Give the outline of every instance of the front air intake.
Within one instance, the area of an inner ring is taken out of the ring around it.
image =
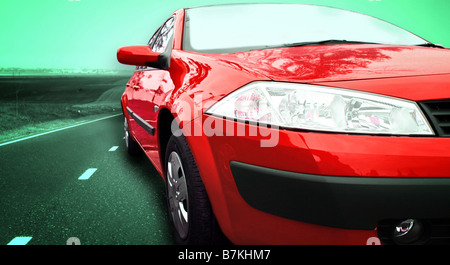
[[[446,137],[450,137],[450,99],[444,99],[446,100],[441,100],[427,101],[419,102],[419,104],[422,109],[430,122],[434,128],[435,131],[438,136]]]

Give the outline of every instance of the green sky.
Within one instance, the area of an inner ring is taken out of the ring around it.
[[[289,0],[282,1],[276,0],[265,1],[212,0],[77,0],[0,0],[0,34],[1,38],[0,49],[0,67],[45,68],[123,68],[116,60],[115,54],[118,47],[128,45],[145,44],[156,28],[174,11],[179,8],[224,3],[273,2],[294,3],[306,3],[333,6],[368,14],[388,21],[409,30],[430,41],[450,47],[450,36],[449,32],[450,24],[450,1],[446,0]]]

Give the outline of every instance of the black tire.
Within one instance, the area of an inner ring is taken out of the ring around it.
[[[176,136],[172,135],[167,145],[165,159],[166,184],[167,204],[175,242],[180,245],[221,245],[229,243],[223,234],[217,222],[212,210],[210,202],[196,164],[186,140],[184,136]],[[183,188],[180,188],[181,192],[177,195],[181,194],[187,198],[179,200],[175,198],[176,184],[182,185],[183,181],[186,185],[187,195]],[[180,225],[178,218],[180,218],[180,210],[173,206],[174,204],[179,206],[184,213],[187,212],[187,221]],[[169,174],[179,174],[178,183],[174,184],[172,180],[176,178]],[[181,163],[182,168],[177,170],[175,163],[178,158]],[[178,173],[169,173],[169,167],[176,170]]]
[[[134,140],[130,133],[127,120],[125,116],[124,121],[124,125],[125,143],[128,154],[132,155],[133,156],[137,156],[141,154],[142,154],[142,152],[141,148],[138,143]]]

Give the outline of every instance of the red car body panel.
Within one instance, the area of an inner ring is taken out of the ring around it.
[[[350,89],[363,91],[412,100],[413,101],[424,101],[429,100],[444,99],[449,97],[448,93],[448,81],[450,77],[450,74],[437,74],[435,75],[424,75],[401,77],[380,79],[374,80],[369,79],[365,80],[325,82],[319,82],[315,84],[322,85],[340,87],[344,87]]]
[[[279,80],[291,82],[302,82],[315,83],[320,82],[387,78],[407,76],[445,74],[450,73],[449,54],[445,49],[431,49],[423,47],[384,45],[355,45],[325,45],[271,49],[259,50],[236,53],[211,55],[220,60],[225,60],[261,73],[274,80]]]
[[[417,101],[450,98],[450,52],[446,49],[384,45],[327,45],[273,49],[225,54],[202,54],[182,50],[182,35],[184,11],[180,10],[174,14],[176,18],[173,47],[169,70],[136,71],[128,83],[122,98],[123,111],[128,120],[132,135],[139,143],[160,174],[164,179],[163,160],[159,144],[159,114],[164,109],[171,111],[180,127],[184,132],[197,164],[217,219],[223,231],[232,242],[239,244],[323,244],[365,244],[369,238],[377,236],[376,230],[358,230],[329,227],[292,220],[258,210],[248,204],[241,196],[230,169],[230,161],[238,161],[264,167],[307,174],[354,177],[413,178],[449,178],[450,140],[444,137],[407,137],[356,135],[294,131],[281,129],[277,130],[279,141],[277,146],[272,148],[260,148],[260,142],[268,136],[207,136],[201,132],[206,118],[212,119],[218,124],[224,124],[223,133],[227,123],[236,123],[205,115],[204,111],[231,92],[253,81],[270,80],[314,84],[351,89],[375,93]],[[126,112],[127,106],[155,128],[155,135],[150,135],[138,125]],[[247,131],[254,125],[244,124]]]
[[[301,243],[312,244],[365,244],[370,237],[376,237],[376,230],[353,230],[319,226],[290,220],[272,215],[256,210],[243,200],[237,188],[230,169],[230,161],[236,161],[294,172],[322,175],[339,176],[398,178],[423,177],[448,177],[450,140],[444,138],[384,137],[326,134],[328,133],[301,133],[281,129],[277,146],[272,148],[260,148],[260,141],[266,137],[259,135],[251,137],[233,136],[195,136],[187,137],[202,176],[208,176],[204,181],[217,217],[221,222],[223,231],[237,244],[260,244],[269,242],[275,244],[297,244]],[[195,126],[202,126],[201,118],[194,120]],[[217,123],[223,123],[222,119],[216,118]],[[274,229],[266,229],[269,227],[277,227]],[[203,120],[210,116],[204,115]]]

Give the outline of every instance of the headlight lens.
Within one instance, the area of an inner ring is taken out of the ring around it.
[[[261,82],[251,83],[230,94],[209,108],[206,113],[213,115],[240,120],[245,120],[285,127],[312,130],[351,133],[409,135],[434,135],[433,131],[416,103],[412,101],[364,92],[344,89],[312,85],[275,82]]]

